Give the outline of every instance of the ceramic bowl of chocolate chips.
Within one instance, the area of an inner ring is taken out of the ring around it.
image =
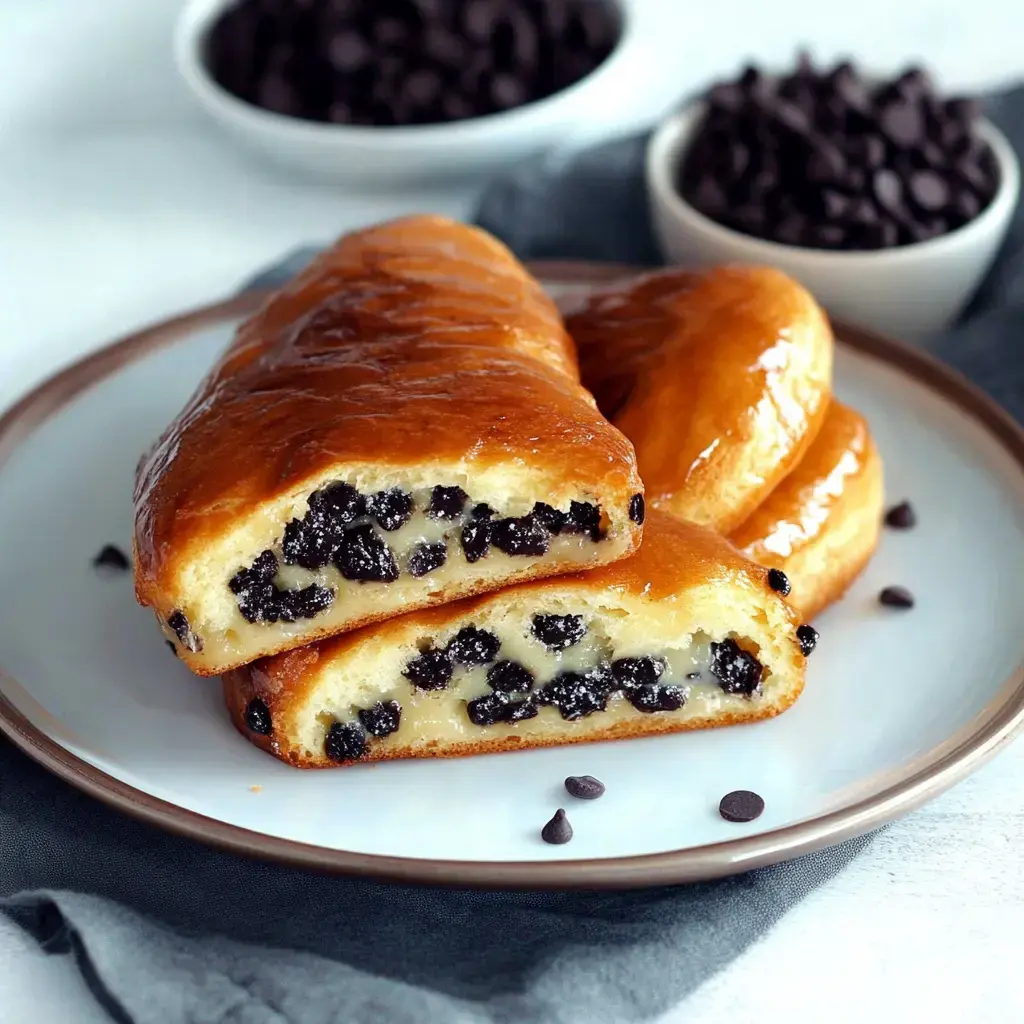
[[[915,67],[889,79],[863,75],[847,62],[822,70],[802,55],[791,72],[774,76],[749,66],[735,80],[723,81],[661,125],[648,144],[646,174],[653,224],[665,256],[674,263],[701,265],[736,262],[774,265],[804,283],[833,316],[903,338],[921,338],[948,325],[966,305],[996,254],[1012,217],[1019,193],[1019,164],[1006,138],[981,115],[974,99],[940,96],[927,72]]]
[[[188,0],[180,15],[175,38],[176,64],[187,86],[204,109],[240,143],[277,164],[320,180],[372,182],[377,185],[469,177],[495,171],[550,147],[603,109],[601,94],[627,88],[636,56],[626,0]]]

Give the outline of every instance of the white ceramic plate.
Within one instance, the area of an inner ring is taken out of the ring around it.
[[[133,814],[219,845],[307,865],[408,879],[502,886],[641,885],[719,875],[792,856],[855,834],[907,810],[971,770],[1011,735],[1024,715],[1024,437],[992,404],[948,373],[891,342],[844,330],[837,357],[837,392],[869,417],[884,459],[889,497],[912,499],[921,519],[915,531],[886,531],[875,559],[844,600],[817,621],[822,635],[801,700],[778,720],[719,731],[455,760],[395,762],[325,772],[301,773],[266,756],[236,733],[223,710],[218,682],[191,676],[168,650],[150,614],[134,603],[130,574],[100,576],[89,562],[104,542],[130,549],[132,476],[139,456],[180,408],[230,335],[238,314],[254,305],[250,296],[146,332],[78,365],[26,398],[0,424],[0,727],[28,752],[71,782]],[[756,789],[766,800],[765,814],[751,825],[728,824],[716,813],[720,796],[736,788]],[[576,835],[568,848],[544,845],[538,831],[558,806],[566,807]],[[607,784],[607,794],[597,802],[572,801],[560,783],[569,774],[595,774]],[[875,595],[893,582],[911,587],[919,602],[911,612],[881,608]]]

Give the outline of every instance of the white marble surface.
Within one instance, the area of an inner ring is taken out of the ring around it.
[[[167,40],[179,0],[0,0],[0,407],[61,365],[120,333],[221,295],[258,266],[305,240],[326,238],[360,223],[414,208],[467,213],[470,195],[356,195],[304,185],[247,162],[195,111],[173,73]],[[918,1021],[983,1024],[1024,1020],[1024,983],[1019,976],[1024,930],[1024,744],[1018,743],[964,784],[886,832],[842,875],[810,897],[763,941],[664,1020],[696,1023]],[[783,62],[798,43],[808,42],[823,59],[845,52],[884,70],[914,58],[926,59],[950,88],[986,87],[1024,73],[1024,6],[1017,0],[867,0],[844,6],[813,0],[726,0],[700,5],[673,0],[633,0],[652,57],[621,97],[610,97],[589,133],[609,132],[656,116],[675,95],[748,58]],[[6,923],[0,923],[0,1019],[12,1023],[104,1020],[86,1004],[76,973],[62,960],[44,958]]]

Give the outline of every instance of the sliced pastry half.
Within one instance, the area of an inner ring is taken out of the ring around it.
[[[529,579],[611,562],[629,554],[641,540],[644,505],[632,445],[603,418],[579,381],[574,351],[555,306],[505,247],[476,228],[425,215],[384,224],[343,238],[241,326],[233,344],[138,469],[135,496],[136,597],[154,610],[182,660],[198,674],[209,675],[373,621]]]
[[[798,623],[790,607],[768,582],[768,571],[745,558],[720,536],[660,512],[651,512],[640,551],[611,566],[524,585],[410,614],[231,671],[223,678],[227,706],[238,729],[261,748],[296,767],[324,767],[393,758],[463,755],[596,740],[616,739],[747,722],[777,715],[802,692],[806,657],[813,649],[816,633]]]

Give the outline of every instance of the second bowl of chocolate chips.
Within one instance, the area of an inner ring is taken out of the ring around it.
[[[603,109],[601,97],[627,90],[637,56],[628,31],[628,5],[619,0],[188,0],[179,19],[174,50],[179,71],[201,106],[238,139],[279,164],[325,180],[386,183],[470,176],[496,170],[550,147]]]
[[[1002,133],[982,116],[974,99],[942,96],[925,70],[916,67],[890,78],[863,75],[849,63],[820,69],[805,55],[789,73],[770,74],[749,66],[737,78],[716,84],[705,96],[662,124],[648,145],[646,175],[652,218],[663,252],[672,262],[699,265],[736,261],[774,265],[804,283],[830,312],[847,321],[905,337],[919,338],[944,327],[964,308],[994,258],[1012,217],[1019,193],[1019,163]]]

